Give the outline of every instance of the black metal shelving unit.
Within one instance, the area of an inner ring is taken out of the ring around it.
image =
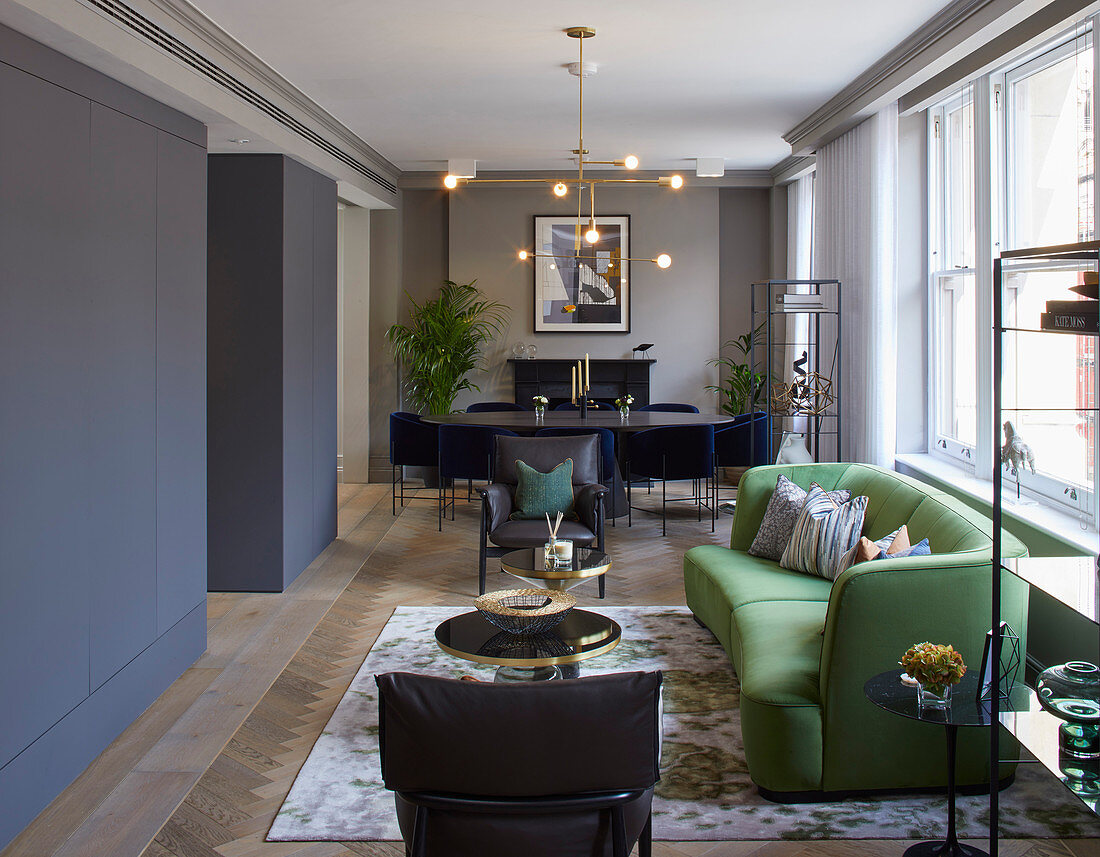
[[[1056,272],[1065,273],[1065,289],[1057,293],[1052,289],[1049,298],[1070,300],[1071,275],[1085,271],[1100,272],[1100,242],[1094,241],[1074,244],[1006,251],[993,261],[993,426],[995,439],[993,469],[993,541],[991,625],[994,638],[994,651],[1000,651],[1001,583],[1003,573],[1016,575],[1035,588],[1042,590],[1094,623],[1100,642],[1100,567],[1095,556],[1079,557],[1004,559],[1002,549],[1004,469],[999,456],[1002,425],[1005,414],[1062,410],[1087,413],[1095,426],[1100,401],[1095,386],[1100,375],[1093,370],[1093,400],[1085,407],[1024,409],[1017,400],[1012,408],[1005,408],[1003,384],[1006,338],[1025,336],[1088,336],[1093,339],[1093,355],[1100,343],[1097,333],[1065,332],[1042,329],[1039,317],[1006,319],[1005,274]],[[991,719],[998,722],[1049,771],[1061,780],[1058,740],[1059,719],[1042,709],[1032,693],[1028,711],[1002,711],[998,694],[990,694]],[[999,832],[999,794],[996,788],[990,790],[990,856],[997,857]],[[997,782],[1001,743],[1001,729],[990,729],[990,782]],[[1067,788],[1095,813],[1100,814],[1100,800],[1079,794]],[[1093,509],[1093,527],[1099,517]]]
[[[777,434],[781,441],[784,432],[793,428],[797,420],[805,420],[808,427],[809,451],[815,461],[822,461],[823,440],[832,443],[832,460],[840,461],[841,413],[841,374],[842,358],[841,335],[841,281],[834,279],[772,280],[751,283],[750,290],[751,336],[750,365],[756,373],[761,362],[758,358],[755,332],[763,322],[765,329],[765,347],[764,358],[768,431],[767,460],[775,461]],[[774,372],[777,350],[800,348],[807,352],[809,371],[830,378],[834,400],[822,413],[795,412],[776,414],[773,394]],[[780,308],[780,297],[787,295],[814,296],[820,298],[821,308]],[[790,321],[795,316],[805,316],[808,323],[803,341],[788,341]],[[755,460],[755,431],[750,436],[750,460]],[[782,336],[777,330],[778,317],[784,318]],[[755,402],[757,386],[751,399]]]

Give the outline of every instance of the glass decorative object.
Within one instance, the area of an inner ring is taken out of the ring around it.
[[[546,409],[544,405],[535,405],[534,410],[535,415],[537,420],[541,420],[544,418]]]
[[[513,357],[520,359],[526,357],[526,345],[521,342],[516,342],[511,349]]]
[[[924,684],[918,683],[917,690],[919,706],[924,709],[947,709],[950,705],[952,684]]]
[[[1036,690],[1041,706],[1063,722],[1059,728],[1059,763],[1065,784],[1079,796],[1093,798],[1100,796],[1100,668],[1088,662],[1074,661],[1044,670],[1036,679]]]
[[[526,359],[534,359],[537,353],[537,346],[533,343],[526,346]]]

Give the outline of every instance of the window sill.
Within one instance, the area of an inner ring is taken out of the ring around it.
[[[992,501],[992,483],[976,477],[962,463],[956,464],[932,454],[896,454],[897,469],[936,483],[944,490],[962,493],[982,504],[987,514],[991,513]],[[1096,529],[1091,525],[1089,530],[1083,530],[1078,516],[1039,504],[1026,506],[1026,511],[1018,511],[1006,503],[1001,511],[1005,518],[1047,532],[1050,536],[1083,554],[1096,555],[1100,542]]]

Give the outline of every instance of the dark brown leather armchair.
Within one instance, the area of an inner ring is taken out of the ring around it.
[[[604,499],[609,490],[599,482],[602,467],[599,436],[540,437],[499,436],[495,438],[491,484],[479,490],[483,500],[479,552],[479,594],[484,594],[486,586],[486,561],[488,556],[498,557],[516,549],[541,547],[548,539],[546,520],[511,520],[517,481],[516,461],[520,460],[538,471],[548,472],[568,458],[573,458],[574,507],[578,521],[564,520],[558,530],[558,537],[571,539],[578,546],[604,549]],[[599,578],[599,596],[604,598],[605,584],[602,574]]]
[[[398,673],[378,675],[381,766],[385,786],[394,792],[399,823],[410,857],[515,857],[626,857],[638,841],[640,857],[650,857],[652,794],[658,780],[661,737],[661,672],[633,672],[559,681],[494,684]]]

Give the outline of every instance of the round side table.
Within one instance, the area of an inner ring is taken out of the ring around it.
[[[536,587],[557,590],[568,590],[589,579],[604,576],[613,563],[607,554],[591,548],[574,546],[572,559],[563,563],[547,562],[543,548],[528,548],[512,551],[501,557],[501,566],[504,571]]]
[[[613,620],[592,612],[574,609],[564,620],[549,632],[537,635],[516,635],[499,630],[475,610],[446,620],[435,629],[436,642],[442,650],[456,657],[474,662],[499,666],[494,680],[498,682],[548,680],[577,676],[577,663],[615,649],[621,638],[621,627]]]
[[[989,857],[986,851],[959,842],[956,829],[956,757],[958,728],[963,727],[989,727],[991,723],[989,702],[977,700],[978,677],[976,669],[970,669],[960,682],[952,688],[950,705],[944,708],[921,707],[918,701],[916,686],[901,683],[902,669],[893,669],[875,676],[866,682],[864,689],[866,697],[881,708],[894,714],[927,723],[942,725],[946,732],[947,755],[948,829],[946,840],[921,842],[910,847],[905,851],[905,857]],[[1015,706],[1003,700],[1000,706],[1001,711],[1014,710]]]

